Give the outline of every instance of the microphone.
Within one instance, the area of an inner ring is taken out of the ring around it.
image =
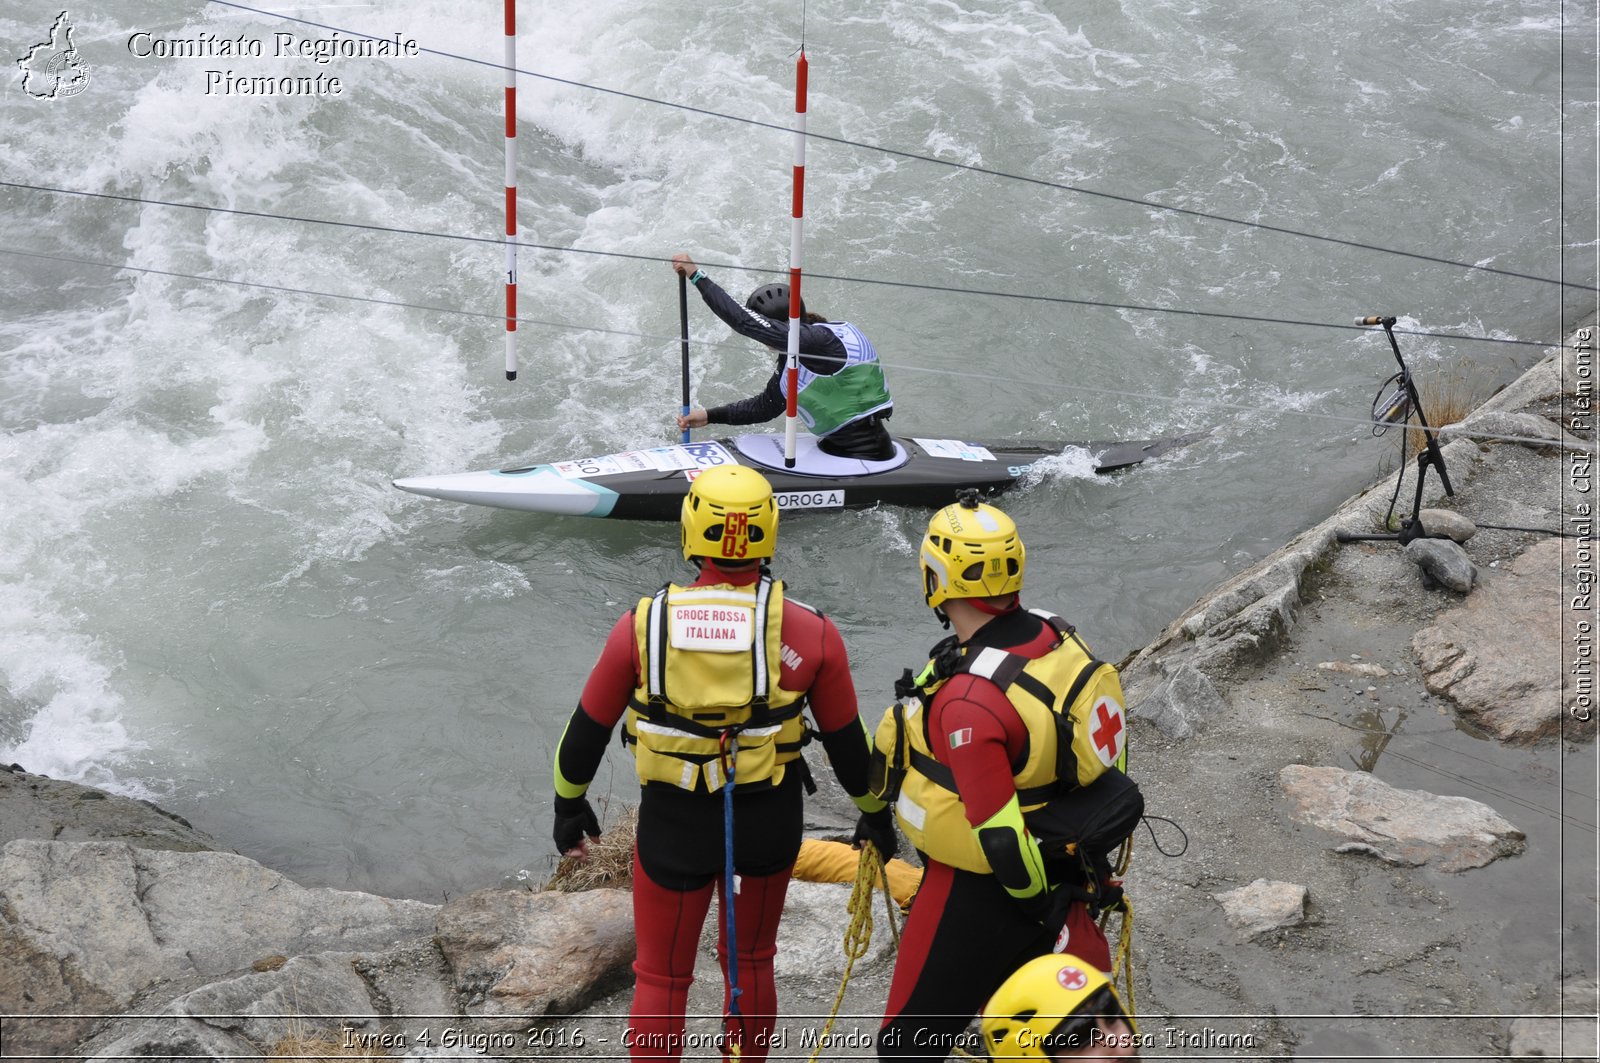
[[[1355,323],[1359,325],[1382,325],[1386,324],[1391,325],[1396,322],[1396,318],[1379,315],[1371,315],[1373,316],[1359,317],[1355,319]]]

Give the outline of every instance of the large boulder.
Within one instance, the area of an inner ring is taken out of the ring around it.
[[[0,849],[0,1013],[30,1016],[96,1014],[122,1010],[158,984],[196,984],[251,970],[257,961],[331,951],[380,951],[395,943],[431,935],[436,905],[326,889],[306,889],[244,857],[226,853],[143,850],[121,842],[53,842],[19,839]],[[84,1018],[10,1022],[6,1046],[27,1054],[67,1054],[92,1024]]]
[[[135,847],[188,852],[219,849],[215,841],[180,816],[165,811],[150,802],[118,796],[88,786],[31,774],[16,764],[0,770],[0,845],[23,837],[56,841],[121,840]]]
[[[436,941],[450,970],[462,1013],[492,1031],[524,1029],[530,1017],[574,1012],[626,980],[636,950],[630,892],[603,888],[575,893],[497,889],[485,889],[450,900],[438,913]]]
[[[1562,660],[1561,542],[1550,538],[1531,547],[1505,569],[1486,571],[1481,586],[1462,604],[1443,612],[1433,624],[1415,633],[1412,643],[1430,692],[1451,699],[1463,716],[1505,740],[1525,743],[1558,733],[1563,725],[1562,671],[1551,663]]]
[[[1368,853],[1390,863],[1405,866],[1431,865],[1443,871],[1461,871],[1485,865],[1498,858],[1523,851],[1524,834],[1486,805],[1470,799],[1397,789],[1368,774],[1332,767],[1289,765],[1279,772],[1280,785],[1290,802],[1290,815],[1294,820],[1350,839],[1336,851]]]
[[[356,1036],[372,1036],[375,1013],[366,982],[356,973],[350,954],[328,953],[288,959],[280,966],[223,979],[182,995],[167,1006],[162,1015],[120,1021],[85,1054],[91,1061],[139,1058],[237,1058],[274,1045],[285,1038],[314,1036],[327,1043],[355,1042]]]
[[[1461,422],[1445,426],[1439,434],[1441,440],[1450,441],[1462,438],[1473,438],[1484,442],[1509,441],[1532,447],[1559,447],[1566,450],[1582,451],[1592,448],[1593,444],[1569,434],[1560,426],[1543,417],[1531,413],[1484,410],[1473,414]]]
[[[853,915],[849,907],[852,894],[852,884],[794,881],[789,884],[778,934],[775,972],[778,978],[809,976],[838,981],[847,964],[846,941]],[[870,968],[887,968],[893,965],[895,945],[888,926],[889,913],[880,887],[874,890],[869,899],[872,931],[867,950],[851,967],[854,976]],[[897,911],[895,918],[904,919]]]
[[[1140,718],[1153,723],[1164,733],[1173,738],[1188,738],[1195,734],[1204,721],[1216,718],[1225,708],[1223,700],[1209,676],[1190,662],[1178,663],[1170,671],[1154,666],[1151,671],[1161,671],[1161,678],[1145,687],[1136,703],[1129,697],[1130,711]]]

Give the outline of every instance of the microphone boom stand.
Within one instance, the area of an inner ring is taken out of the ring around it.
[[[1402,518],[1400,531],[1396,533],[1337,533],[1336,539],[1341,542],[1364,541],[1394,541],[1403,545],[1415,539],[1429,536],[1420,519],[1420,512],[1427,469],[1431,466],[1436,467],[1446,495],[1454,498],[1454,492],[1435,433],[1426,420],[1421,400],[1393,333],[1393,327],[1397,319],[1393,317],[1370,317],[1359,319],[1357,323],[1366,325],[1377,324],[1383,327],[1401,371],[1401,380],[1410,400],[1411,407],[1423,431],[1425,444],[1417,456],[1417,478],[1411,516]]]

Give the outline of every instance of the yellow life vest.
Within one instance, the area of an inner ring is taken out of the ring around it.
[[[670,584],[653,596],[641,599],[635,610],[635,637],[641,655],[640,682],[630,701],[623,741],[634,753],[640,783],[665,783],[687,790],[717,791],[726,783],[726,763],[732,757],[735,786],[777,786],[809,736],[804,722],[805,694],[780,687],[783,584],[765,575],[748,588],[725,584],[686,588]]]
[[[1059,641],[1048,653],[1032,659],[988,646],[969,654],[950,640],[935,649],[935,657],[919,678],[896,688],[901,698],[884,713],[874,737],[873,792],[894,805],[901,830],[917,849],[949,865],[979,873],[993,872],[967,817],[950,768],[933,757],[928,738],[926,707],[939,687],[956,674],[969,673],[987,678],[1001,689],[1027,728],[1028,740],[1021,764],[1013,764],[1013,780],[1024,815],[1047,804],[1052,797],[1089,784],[1110,768],[1125,769],[1127,734],[1123,695],[1116,667],[1095,658],[1069,625],[1054,614],[1033,610],[1056,631]]]

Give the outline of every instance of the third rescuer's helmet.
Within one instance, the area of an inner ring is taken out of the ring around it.
[[[980,1021],[985,1047],[992,1060],[1048,1060],[1063,1049],[1080,1049],[1094,1044],[1095,1016],[1126,1021],[1131,1033],[1135,1029],[1105,975],[1092,964],[1069,954],[1047,954],[1023,964],[1007,979],[984,1006]]]
[[[931,520],[919,555],[927,604],[937,610],[947,599],[992,597],[1016,593],[1022,588],[1026,552],[1013,521],[1002,511],[971,496],[940,510]]]
[[[742,466],[723,465],[710,468],[700,473],[692,483],[683,503],[681,517],[683,555],[686,560],[695,556],[737,560],[773,557],[777,532],[778,512],[770,484],[758,471]]]
[[[747,308],[774,321],[787,321],[789,317],[790,301],[790,290],[787,284],[773,283],[759,287],[751,293],[745,304]],[[802,316],[806,311],[803,300],[800,308]]]

